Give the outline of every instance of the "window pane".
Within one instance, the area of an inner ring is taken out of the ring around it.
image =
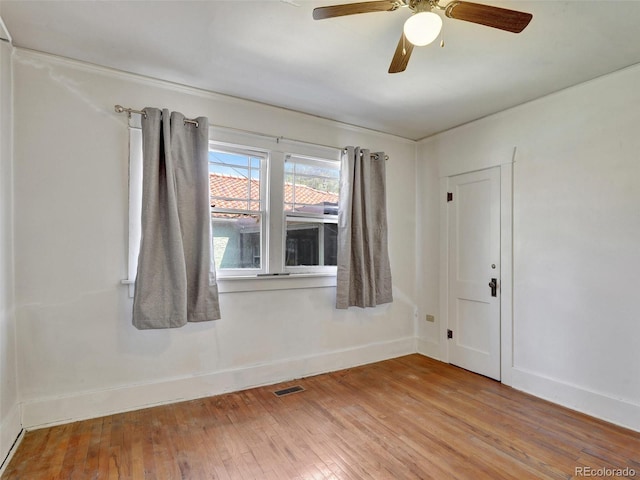
[[[225,214],[212,212],[212,225],[214,256],[217,269],[248,268],[261,268],[261,240],[260,235],[261,215]]]
[[[250,166],[249,161],[250,157],[246,155],[241,153],[227,152],[215,150],[209,150],[209,162],[214,164],[230,166],[231,167],[244,167],[245,169]],[[255,168],[259,168],[259,161],[258,164],[253,166]]]
[[[261,159],[252,155],[242,153],[226,152],[211,150],[209,154],[209,171],[211,202],[214,207],[227,209],[261,211],[260,201],[260,175]]]
[[[316,222],[287,221],[286,244],[286,266],[314,266],[337,265],[337,224]]]
[[[285,163],[285,182],[284,189],[285,211],[316,214],[321,215],[337,215],[339,190],[339,179],[340,173],[338,164],[327,162],[299,159],[292,157]]]

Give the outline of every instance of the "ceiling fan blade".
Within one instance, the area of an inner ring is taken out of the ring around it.
[[[445,12],[446,16],[455,19],[462,20],[487,26],[515,33],[520,33],[529,23],[533,16],[532,14],[486,5],[463,1],[454,1],[446,6]]]
[[[409,42],[406,38],[403,32],[399,41],[389,68],[388,73],[398,73],[403,72],[406,68],[412,52],[414,45]]]
[[[391,11],[398,8],[398,2],[395,0],[377,0],[371,1],[322,7],[315,8],[313,11],[313,18],[316,20],[348,15],[384,11]]]

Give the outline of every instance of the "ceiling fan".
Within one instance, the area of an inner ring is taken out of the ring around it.
[[[447,17],[479,24],[515,33],[519,33],[528,25],[532,18],[533,14],[459,0],[455,0],[443,6],[439,4],[439,0],[374,0],[363,2],[353,3],[314,8],[313,13],[313,19],[318,20],[348,15],[384,11],[393,11],[403,7],[408,7],[413,13],[405,23],[403,31],[389,68],[389,73],[398,73],[405,70],[414,46],[423,46],[429,44],[438,37],[442,26],[442,18],[432,10],[443,10]]]

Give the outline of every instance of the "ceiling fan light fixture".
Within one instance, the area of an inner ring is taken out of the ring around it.
[[[404,34],[409,42],[416,46],[424,46],[433,42],[439,36],[442,26],[442,20],[440,16],[433,12],[418,12],[407,19],[404,25]]]

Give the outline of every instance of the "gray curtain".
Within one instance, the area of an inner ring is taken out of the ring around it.
[[[181,327],[188,322],[220,319],[217,287],[211,251],[211,229],[208,161],[208,118],[197,118],[198,126],[186,122],[183,114],[147,107],[142,119],[143,159],[142,233],[133,307],[133,325],[140,329]]]
[[[368,150],[357,147],[346,147],[342,156],[339,205],[337,287],[336,308],[345,309],[351,306],[369,307],[392,302],[392,284],[387,242],[387,225],[385,173],[385,154],[381,152],[373,154]]]

